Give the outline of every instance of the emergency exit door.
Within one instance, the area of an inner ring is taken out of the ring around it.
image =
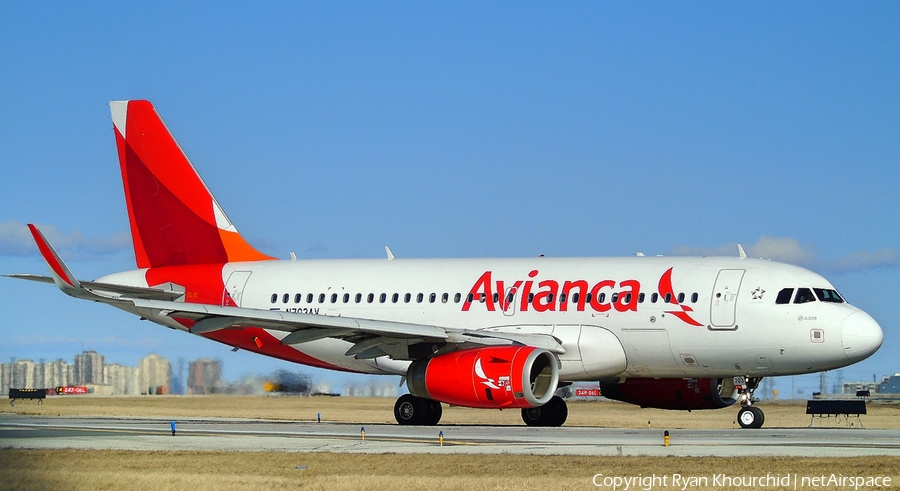
[[[741,283],[745,270],[741,269],[722,269],[718,274],[713,291],[711,303],[711,323],[713,328],[732,328],[736,322],[736,305]]]

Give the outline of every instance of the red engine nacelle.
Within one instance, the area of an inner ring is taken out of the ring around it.
[[[736,402],[736,391],[731,378],[721,379],[710,378],[700,379],[665,379],[629,378],[624,383],[610,382],[601,382],[601,395],[607,398],[651,408],[683,410],[708,409],[717,409],[727,407]]]
[[[407,378],[410,394],[455,405],[478,408],[528,408],[543,405],[553,397],[558,385],[559,363],[555,355],[545,349],[523,346],[497,346],[463,350],[413,362],[408,369]]]

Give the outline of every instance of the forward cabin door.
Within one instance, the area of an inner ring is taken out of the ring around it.
[[[723,269],[719,271],[715,284],[711,301],[711,310],[710,314],[711,322],[713,328],[731,328],[736,329],[736,303],[741,283],[745,270],[741,269]]]
[[[226,283],[226,289],[223,295],[223,306],[235,306],[240,307],[242,303],[242,297],[245,286],[251,274],[249,271],[236,271],[231,273]]]

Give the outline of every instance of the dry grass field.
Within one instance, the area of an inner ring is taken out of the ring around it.
[[[455,490],[526,490],[597,489],[591,479],[600,472],[606,476],[662,475],[708,476],[708,486],[693,486],[686,489],[780,489],[755,486],[714,486],[713,474],[725,473],[730,476],[779,475],[820,476],[834,473],[849,476],[891,476],[894,482],[900,483],[900,457],[831,459],[795,458],[665,458],[479,455],[374,455],[306,453],[147,452],[50,450],[0,450],[0,489],[5,490],[184,490],[239,490],[244,491],[293,489],[334,491],[355,490],[389,490],[396,491],[430,489]],[[825,486],[814,489],[849,489]],[[652,489],[682,489],[666,486]]]
[[[313,421],[320,412],[323,420],[364,424],[393,423],[393,398],[372,398],[269,396],[155,396],[133,397],[52,396],[41,405],[20,401],[14,408],[7,404],[0,405],[0,413],[72,416],[96,416],[186,418],[221,417],[230,418],[258,418],[297,421]],[[648,419],[653,427],[677,429],[714,428],[731,428],[737,413],[738,406],[723,409],[687,412],[647,409],[612,401],[570,401],[567,426],[582,426],[628,428],[646,428]],[[447,425],[462,424],[523,425],[518,410],[484,410],[445,406],[441,423]],[[758,405],[765,411],[766,427],[807,427],[811,418],[805,415],[805,401],[763,401]],[[885,403],[869,402],[869,414],[861,416],[865,428],[900,428],[900,402]],[[823,422],[834,425],[833,421]]]

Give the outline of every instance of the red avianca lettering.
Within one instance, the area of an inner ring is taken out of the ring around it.
[[[528,280],[517,280],[509,284],[503,280],[493,280],[491,271],[485,271],[472,287],[463,304],[462,311],[469,311],[473,302],[484,303],[488,311],[496,311],[498,307],[505,312],[516,308],[520,311],[533,310],[537,312],[556,311],[567,311],[571,306],[577,311],[583,311],[588,307],[598,312],[606,312],[613,309],[619,312],[637,311],[641,285],[639,281],[633,279],[618,281],[607,279],[591,285],[585,280],[566,280],[562,282],[550,279],[538,280],[539,270],[533,270],[527,274]],[[565,301],[559,299],[564,295]]]

